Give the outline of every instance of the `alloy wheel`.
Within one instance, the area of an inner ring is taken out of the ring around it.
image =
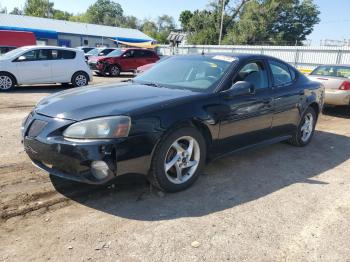
[[[76,86],[81,87],[81,86],[85,86],[87,83],[87,79],[85,75],[81,74],[77,75],[77,76],[75,80]]]
[[[11,88],[13,84],[13,83],[12,79],[8,76],[7,75],[3,75],[1,76],[0,77],[0,89],[3,90],[7,90]]]
[[[167,152],[164,163],[164,170],[167,177],[169,181],[175,184],[181,184],[187,181],[193,176],[197,169],[200,161],[200,148],[198,143],[193,137],[189,136],[184,136],[177,139],[170,147]]]
[[[119,75],[119,68],[115,66],[114,65],[111,69],[111,72],[112,76],[116,76]]]
[[[308,113],[304,116],[304,119],[303,123],[301,127],[301,139],[304,143],[308,141],[310,138],[312,134],[313,130],[314,123],[314,119],[312,113]]]

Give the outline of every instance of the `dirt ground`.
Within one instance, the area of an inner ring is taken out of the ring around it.
[[[0,93],[0,261],[198,261],[350,261],[350,108],[327,109],[321,117],[312,143],[307,148],[296,148],[283,143],[227,157],[210,164],[205,169],[203,175],[194,186],[183,192],[175,194],[164,194],[150,188],[144,177],[133,175],[120,177],[111,185],[99,187],[88,186],[54,178],[33,167],[24,152],[20,140],[20,125],[23,118],[40,99],[50,93],[63,90],[60,86],[23,87],[11,93]],[[96,78],[94,84],[125,80],[125,78]]]

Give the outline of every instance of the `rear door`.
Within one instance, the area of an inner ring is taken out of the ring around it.
[[[71,78],[75,72],[75,67],[74,60],[76,56],[76,52],[69,50],[53,49],[51,50],[52,54],[52,58],[51,62],[52,70],[52,81],[59,83],[69,83],[71,80]]]
[[[295,130],[295,128],[298,124],[300,116],[299,106],[304,96],[304,90],[302,86],[297,86],[296,81],[296,75],[292,68],[286,64],[269,58],[268,62],[272,78],[273,90],[274,110],[272,126],[274,136],[280,136],[292,134]]]
[[[46,83],[52,83],[51,74],[51,50],[47,49],[36,49],[27,52],[23,54],[19,57],[14,60],[13,63],[16,63],[17,76],[19,83],[25,84]]]

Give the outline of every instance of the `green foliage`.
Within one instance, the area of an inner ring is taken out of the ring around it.
[[[53,17],[54,19],[63,20],[68,20],[73,16],[72,14],[68,12],[55,9],[54,8]]]
[[[48,18],[52,18],[54,13],[54,8],[53,10],[54,3],[46,0],[27,0],[24,7],[24,14],[30,16],[41,17]]]
[[[86,18],[89,23],[106,25],[111,26],[121,26],[123,21],[123,10],[120,4],[114,2],[110,0],[97,0],[94,4],[90,6],[86,12]]]
[[[186,32],[190,31],[190,23],[191,19],[193,16],[192,12],[188,10],[184,10],[186,11],[182,11],[180,15],[179,21],[181,22],[181,25],[184,31]]]
[[[243,9],[240,18],[228,32],[224,40],[224,43],[229,44],[262,44],[285,45],[301,45],[303,40],[305,40],[307,35],[311,34],[314,26],[321,20],[318,18],[319,12],[317,7],[312,0],[282,0],[264,0],[266,1],[251,0]]]

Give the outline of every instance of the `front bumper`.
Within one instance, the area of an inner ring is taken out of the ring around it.
[[[330,105],[350,105],[350,91],[346,90],[327,90],[326,88],[325,95],[325,104]]]
[[[117,176],[129,173],[147,174],[150,167],[151,156],[153,148],[156,143],[156,135],[150,135],[131,137],[120,139],[110,139],[83,141],[81,140],[67,140],[61,134],[64,129],[75,121],[56,119],[36,114],[32,114],[34,115],[26,122],[23,131],[23,142],[26,153],[32,161],[34,165],[51,174],[57,176],[67,179],[90,184],[103,184],[113,179]],[[108,165],[109,171],[107,176],[102,178],[96,177],[92,171],[92,163],[98,161],[102,161]],[[37,136],[32,130],[36,119],[47,123],[39,133],[37,129]]]

